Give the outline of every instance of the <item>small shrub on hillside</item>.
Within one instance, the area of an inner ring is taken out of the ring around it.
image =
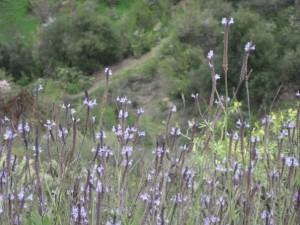
[[[90,84],[91,83],[89,79],[84,76],[82,72],[74,68],[63,68],[57,67],[54,73],[53,77],[57,78],[58,80],[57,82],[60,87],[68,93],[71,94],[75,94],[81,92],[87,88]]]
[[[28,43],[26,43],[24,39],[20,37],[14,37],[11,41],[5,44],[0,44],[0,68],[4,68],[7,73],[11,74],[12,78],[16,81],[20,79],[27,80],[29,81],[39,72],[37,68],[37,64],[33,57],[32,46]]]
[[[148,33],[143,30],[136,30],[132,36],[130,43],[131,43],[131,50],[133,54],[133,56],[138,58],[150,50],[151,50],[151,48],[155,42],[155,36],[152,35]]]
[[[122,48],[120,39],[120,35],[117,30],[112,29],[111,24],[108,19],[100,18],[97,12],[96,7],[87,2],[78,9],[75,14],[60,18],[58,18],[41,31],[39,51],[42,62],[46,63],[52,61],[55,66],[60,65],[71,67],[75,67],[89,74],[93,73],[103,66],[117,62],[122,56]]]
[[[176,34],[180,42],[195,46],[200,47],[206,52],[211,48],[214,48],[217,44],[217,37],[219,36],[218,32],[218,28],[216,19],[212,16],[210,11],[202,11],[197,3],[192,6],[187,8],[187,12],[182,14],[174,19],[173,23],[176,30]]]

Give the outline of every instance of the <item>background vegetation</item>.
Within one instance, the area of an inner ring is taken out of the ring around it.
[[[41,0],[21,1],[19,5],[9,0],[0,2],[0,62],[0,163],[0,224],[75,224],[143,224],[292,224],[300,224],[299,147],[300,134],[299,71],[298,66],[300,25],[299,2],[290,0],[261,1],[189,0],[135,0],[77,1]],[[234,23],[230,25],[220,21],[233,17]]]
[[[296,60],[299,54],[299,48],[297,44],[299,37],[299,3],[295,1],[223,1],[219,0],[209,1],[175,1],[167,0],[145,1],[93,1],[25,0],[20,4],[16,4],[12,1],[1,1],[0,46],[0,67],[17,83],[24,86],[40,77],[57,79],[57,68],[76,70],[84,76],[90,76],[106,66],[115,64],[126,58],[133,57],[139,58],[145,53],[149,51],[166,36],[171,37],[161,50],[155,73],[158,76],[169,76],[171,85],[169,96],[173,99],[181,100],[183,95],[187,97],[192,92],[201,90],[201,94],[206,98],[210,95],[207,86],[211,78],[207,77],[208,70],[203,62],[206,52],[213,48],[218,56],[216,60],[221,60],[222,38],[222,29],[218,26],[221,16],[231,16],[238,19],[232,30],[231,40],[233,44],[229,45],[230,61],[237,65],[228,72],[230,93],[237,85],[243,56],[243,44],[251,39],[261,51],[254,53],[250,59],[252,71],[250,86],[253,91],[251,100],[256,109],[264,105],[269,105],[274,99],[278,90],[280,94],[298,82],[299,67]],[[82,91],[82,86],[72,88],[72,93]],[[72,86],[76,86],[78,79],[74,78]],[[244,100],[245,96],[241,94],[239,98]]]

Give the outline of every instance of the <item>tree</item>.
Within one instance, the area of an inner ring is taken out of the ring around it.
[[[64,18],[59,18],[57,19],[42,30],[40,38],[41,43],[39,48],[42,61],[45,62],[52,60],[55,65],[60,65],[72,67],[76,67],[79,69],[88,73],[92,73],[102,67],[117,62],[122,56],[122,49],[120,37],[117,31],[113,29],[109,20],[100,17],[97,13],[95,5],[90,2],[86,2],[74,15],[70,15]]]
[[[0,45],[0,67],[5,69],[7,73],[11,74],[14,80],[17,81],[21,78],[28,80],[33,76],[36,64],[35,64],[32,53],[32,48],[30,44],[26,44],[22,38],[18,36],[16,36],[9,42],[5,44]]]

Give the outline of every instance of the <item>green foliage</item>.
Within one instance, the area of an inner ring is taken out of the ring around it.
[[[159,63],[158,69],[160,74],[171,76],[172,88],[169,94],[177,99],[181,99],[181,94],[184,94],[186,96],[190,96],[191,93],[197,90],[200,79],[196,76],[200,75],[194,72],[199,66],[203,64],[203,53],[201,48],[194,47],[186,44],[181,43],[175,40],[163,47],[162,54],[162,58]]]
[[[210,49],[215,47],[217,43],[218,30],[219,30],[218,22],[212,15],[210,10],[202,10],[198,4],[194,4],[189,7],[185,9],[183,13],[179,14],[179,16],[173,20],[174,26],[175,26],[176,34],[180,42],[200,47],[206,52]]]
[[[260,51],[255,51],[250,56],[248,64],[248,73],[252,68],[252,72],[249,81],[249,86],[251,90],[256,90],[251,93],[251,100],[254,105],[259,105],[265,99],[268,104],[273,100],[280,84],[289,80],[296,80],[295,74],[299,71],[296,61],[298,53],[298,49],[292,46],[297,45],[295,41],[299,39],[299,27],[298,22],[299,9],[295,7],[284,8],[286,4],[276,4],[276,15],[267,17],[248,8],[244,0],[239,3],[244,6],[234,9],[230,4],[223,1],[215,0],[217,1],[203,1],[202,3],[190,2],[178,8],[173,24],[176,32],[176,38],[182,43],[195,47],[199,47],[203,50],[204,56],[211,48],[215,53],[216,74],[222,72],[223,37],[220,23],[221,17],[233,17],[235,21],[234,25],[230,27],[229,38],[229,65],[230,67],[228,79],[229,85],[229,90],[236,88],[239,81],[239,76],[241,69],[244,52],[244,45],[251,40]],[[199,66],[192,71],[187,68],[177,66],[182,64],[182,60],[174,57],[177,53],[172,52],[164,59],[167,62],[164,70],[175,76],[187,77],[188,73],[197,74],[201,82],[199,84],[202,95],[207,97],[211,81],[209,69],[207,63],[197,65]],[[189,78],[180,82],[174,82],[176,89],[172,90],[177,93],[185,89],[194,90],[193,83],[187,84]],[[221,75],[221,79],[218,85],[218,89],[221,96],[225,91],[223,84],[225,77]],[[238,96],[239,99],[246,100],[245,90],[243,87]],[[217,8],[212,6],[217,4]],[[163,48],[163,53],[167,50]],[[182,50],[180,54],[185,54]],[[179,87],[186,86],[186,88]]]
[[[155,41],[155,37],[151,35],[149,35],[146,31],[142,30],[139,30],[135,31],[131,38],[131,48],[132,52],[135,57],[139,57],[150,50],[153,45],[153,44]]]
[[[169,1],[165,1],[161,0],[160,1],[156,1],[152,3],[145,1],[137,1],[132,8],[130,12],[132,23],[137,27],[134,29],[140,29],[151,30],[157,23],[162,22],[167,22],[171,15],[171,11],[170,9],[171,5]]]
[[[90,84],[90,82],[88,78],[84,77],[83,73],[74,68],[65,68],[57,67],[54,73],[54,77],[56,77],[59,81],[58,80],[58,85],[68,93],[71,94],[75,94],[81,92],[87,88]]]
[[[112,107],[111,106],[107,106],[105,110],[103,120],[104,126],[108,129],[109,129],[114,126],[117,122],[117,114],[116,110]]]
[[[110,21],[106,19],[101,18],[97,15],[96,6],[89,2],[88,1],[77,10],[74,16],[70,16],[59,18],[55,21],[43,29],[41,33],[41,43],[39,48],[41,60],[45,63],[53,60],[56,65],[61,64],[67,66],[75,67],[90,74],[101,68],[101,65],[108,65],[117,62],[122,56],[122,46],[120,46],[120,37],[117,31],[112,29]]]
[[[141,73],[144,75],[141,78],[141,80],[145,82],[149,82],[153,81],[153,80],[156,76],[158,67],[159,59],[155,58],[151,58],[153,59],[148,60],[141,69]]]
[[[34,73],[39,73],[36,70],[36,63],[33,56],[32,51],[32,46],[24,41],[24,39],[20,37],[15,37],[9,42],[0,45],[0,67],[5,69],[6,72],[12,75],[13,79],[16,81],[22,79],[22,84],[27,84],[33,76]],[[25,83],[23,81],[27,80]]]
[[[21,86],[28,86],[26,85],[30,84],[31,81],[29,77],[23,73],[21,75],[16,82],[16,84],[17,84]]]
[[[124,49],[126,55],[132,55],[136,57],[140,57],[143,54],[151,49],[166,33],[166,26],[167,26],[171,16],[170,6],[171,7],[170,2],[166,1],[158,1],[151,3],[144,1],[136,1],[133,5],[131,2],[131,6],[129,9],[127,5],[127,10],[126,14],[121,16],[119,22],[120,24],[115,28],[120,30],[122,34],[122,41]],[[126,1],[123,3],[121,1],[118,7],[120,11],[123,4],[125,5]]]
[[[53,225],[54,223],[53,219],[52,219],[47,216],[45,216],[41,217],[37,211],[32,211],[34,212],[31,212],[29,217],[26,220],[25,218],[24,224],[27,225]]]
[[[265,0],[254,0],[250,1],[246,1],[249,5],[250,7],[264,15],[269,14],[273,14],[277,12],[283,7],[287,6],[288,5],[294,4],[294,0],[271,0],[273,1]]]

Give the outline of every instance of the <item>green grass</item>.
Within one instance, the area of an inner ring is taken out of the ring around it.
[[[0,42],[5,42],[10,40],[12,36],[19,34],[23,36],[26,40],[30,41],[33,35],[36,31],[37,23],[38,25],[38,20],[34,17],[28,13],[29,0],[19,0],[15,1],[13,0],[0,1]]]

